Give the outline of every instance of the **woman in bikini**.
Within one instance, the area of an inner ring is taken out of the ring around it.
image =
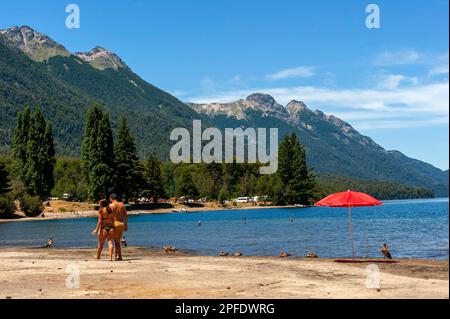
[[[114,216],[113,212],[110,208],[107,200],[104,199],[100,201],[100,208],[98,214],[98,221],[96,227],[92,232],[93,236],[98,234],[98,242],[97,259],[100,259],[101,253],[103,249],[104,243],[107,238],[108,242],[108,252],[111,262],[113,259],[113,252],[114,228],[113,230]]]

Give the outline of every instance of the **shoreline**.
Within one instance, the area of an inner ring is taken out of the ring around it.
[[[324,257],[307,257],[303,255],[290,254],[289,257],[283,257],[283,258],[276,254],[268,255],[244,254],[240,256],[233,256],[231,252],[226,256],[220,256],[219,253],[212,255],[203,254],[197,250],[187,249],[178,249],[177,247],[176,253],[165,253],[169,256],[179,256],[200,257],[211,258],[215,257],[228,258],[270,258],[296,260],[324,260],[333,261],[338,263],[351,264],[368,264],[372,263],[379,264],[394,264],[401,261],[405,262],[410,261],[448,262],[450,260],[446,257],[439,258],[435,257],[431,258],[423,257],[400,257],[389,260],[379,257],[356,256],[354,260],[351,256],[340,256],[332,257],[328,256]],[[1,246],[0,244],[0,255],[2,250],[11,251],[9,250],[25,251],[29,250],[36,251],[46,251],[47,249],[42,246],[19,246],[9,245]],[[88,251],[94,252],[96,250],[96,246],[63,247],[53,246],[49,250],[65,252]],[[150,254],[165,252],[163,247],[149,246],[130,246],[123,248],[133,251],[138,250]],[[106,256],[106,242],[105,244],[103,256]]]
[[[143,248],[127,247],[124,251],[124,262],[111,262],[107,259],[105,250],[100,261],[94,259],[95,249],[72,249],[0,248],[0,266],[3,270],[0,274],[0,299],[9,298],[94,298],[98,299],[111,298],[248,298],[252,299],[265,298],[342,298],[346,299],[361,298],[449,298],[448,260],[396,259],[396,263],[380,263],[381,259],[375,259],[370,263],[338,263],[335,259],[321,258],[314,259],[302,258],[258,257],[247,256],[237,257],[221,257],[201,256],[182,252],[167,254],[161,250],[152,250]],[[366,286],[368,264],[377,264],[380,276],[380,287],[376,289]],[[80,276],[80,287],[75,289],[67,288],[65,284],[68,275],[67,266],[79,268]]]
[[[287,209],[302,208],[294,205],[289,205],[279,206],[281,205],[267,206],[252,205],[246,206],[234,206],[224,207],[210,206],[217,203],[212,202],[208,202],[206,206],[202,207],[197,207],[191,208],[187,207],[188,211],[182,213],[173,211],[174,209],[187,208],[183,205],[179,204],[171,208],[159,208],[151,210],[137,210],[127,212],[131,216],[151,214],[167,214],[171,213],[178,214],[184,214],[189,213],[228,210],[251,210],[285,208]],[[93,218],[97,217],[97,211],[91,210],[81,211],[54,212],[44,211],[46,217],[24,217],[22,213],[16,214],[14,218],[10,218],[0,219],[0,224],[2,223],[26,221],[39,221],[63,219]],[[398,200],[385,200],[386,204],[394,202],[414,201],[418,203],[422,200],[427,200],[425,199],[400,199]],[[433,198],[430,200],[437,200],[448,201],[449,197],[444,197],[440,198]]]
[[[200,212],[205,212],[227,210],[252,210],[265,209],[288,208],[286,209],[300,208],[294,205],[286,205],[284,206],[252,206],[244,207],[246,206],[228,207],[223,208],[217,207],[204,207],[188,208],[188,212],[184,212],[182,213],[173,211],[174,208],[160,208],[152,210],[141,210],[129,211],[128,214],[130,216],[147,215],[156,214],[186,214]],[[82,211],[78,212],[60,212],[56,213],[52,212],[45,212],[46,217],[19,217],[8,219],[0,219],[0,223],[15,222],[38,221],[65,219],[92,218],[97,217],[97,211]]]

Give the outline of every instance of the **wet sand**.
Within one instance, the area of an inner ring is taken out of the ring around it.
[[[401,259],[396,263],[388,264],[377,262],[380,272],[380,289],[367,288],[366,284],[368,263],[339,263],[329,259],[283,258],[275,257],[213,257],[197,256],[179,253],[169,255],[162,251],[153,251],[142,248],[126,248],[124,253],[125,261],[113,262],[107,260],[106,253],[100,261],[94,259],[95,249],[82,249],[0,248],[0,299],[5,298],[353,298],[449,298],[448,260],[421,260]],[[74,265],[80,269],[80,287],[72,289],[66,287],[67,265]]]

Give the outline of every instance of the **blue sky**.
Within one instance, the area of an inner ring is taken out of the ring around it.
[[[442,169],[448,169],[449,96],[448,51],[449,4],[447,0],[385,1],[266,1],[211,1],[146,1],[142,0],[116,1],[0,1],[0,29],[16,25],[28,25],[48,35],[71,51],[86,51],[97,45],[107,48],[121,56],[130,67],[144,79],[186,101],[206,102],[235,100],[257,91],[271,94],[283,105],[292,99],[303,100],[308,106],[340,117],[387,149],[397,149],[409,156],[428,162]],[[71,3],[79,5],[81,12],[81,29],[67,29],[65,25],[65,6]],[[378,4],[381,11],[381,29],[369,29],[365,27],[366,7],[370,3]]]

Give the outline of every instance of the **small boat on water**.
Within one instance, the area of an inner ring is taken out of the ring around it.
[[[310,207],[308,205],[296,204],[294,204],[295,207],[299,208],[303,208]]]

